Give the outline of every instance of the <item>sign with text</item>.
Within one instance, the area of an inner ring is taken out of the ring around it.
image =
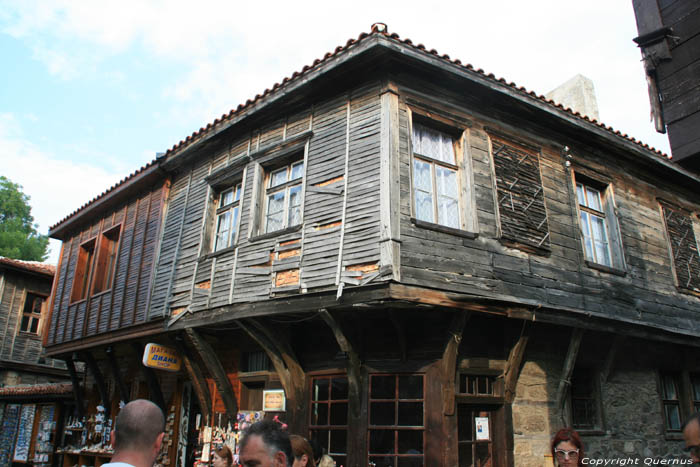
[[[286,410],[286,399],[284,394],[284,390],[280,389],[281,390],[263,390],[263,411],[276,412],[282,412]]]
[[[147,367],[163,370],[175,372],[179,371],[181,364],[181,360],[175,349],[155,343],[148,343],[144,350],[143,361],[143,365]]]

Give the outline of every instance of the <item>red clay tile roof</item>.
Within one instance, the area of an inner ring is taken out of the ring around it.
[[[254,99],[248,99],[245,104],[241,104],[235,109],[215,120],[178,143],[168,150],[164,156],[168,156],[177,150],[181,149],[207,133],[270,94],[301,78],[310,71],[316,69],[318,65],[336,56],[341,52],[359,44],[366,38],[377,34],[382,35],[392,40],[425,52],[427,48],[422,44],[414,45],[410,39],[401,39],[398,34],[388,32],[385,25],[380,23],[372,26],[371,33],[361,33],[357,39],[349,39],[344,46],[339,46],[332,52],[326,53],[322,59],[316,59],[311,66],[307,65],[299,72],[295,72],[289,77],[285,77],[281,83],[275,83],[271,89],[267,89],[261,94],[257,94]],[[579,113],[554,101],[527,89],[512,82],[508,82],[503,78],[497,78],[492,74],[488,74],[481,68],[476,69],[470,64],[464,64],[458,59],[452,59],[446,54],[440,55],[434,48],[426,52],[469,71],[485,76],[495,82],[511,87],[524,95],[528,95],[571,114],[582,120],[593,124],[615,135],[632,142],[645,149],[653,152],[666,160],[672,157],[648,145],[613,128]]]
[[[25,385],[4,387],[0,388],[0,397],[7,396],[25,396],[48,395],[63,395],[72,393],[72,383],[47,383],[45,384]]]
[[[17,268],[52,276],[56,274],[56,266],[51,264],[33,261],[27,261],[12,259],[0,256],[0,265],[5,264]]]

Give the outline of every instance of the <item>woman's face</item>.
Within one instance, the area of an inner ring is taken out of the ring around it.
[[[562,467],[574,467],[578,465],[578,450],[576,446],[570,441],[562,441],[555,446],[555,457],[558,465]]]
[[[303,454],[300,458],[294,457],[293,467],[306,467],[308,462],[308,458],[306,454]]]
[[[215,452],[214,451],[212,458],[212,463],[213,467],[229,467],[227,464],[226,459],[221,457]]]

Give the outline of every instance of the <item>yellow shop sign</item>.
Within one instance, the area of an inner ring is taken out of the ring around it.
[[[143,361],[143,365],[147,367],[176,372],[181,368],[181,360],[175,349],[154,343],[148,343],[144,350]]]

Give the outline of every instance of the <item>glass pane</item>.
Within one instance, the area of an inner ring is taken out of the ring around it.
[[[38,319],[32,319],[31,322],[31,327],[30,332],[33,333],[37,333],[39,321]]]
[[[312,403],[312,416],[311,425],[328,425],[328,403]]]
[[[458,405],[458,441],[470,441],[474,440],[472,420],[472,412],[467,406],[463,405]]]
[[[242,185],[240,183],[236,185],[234,189],[234,201],[239,201],[241,196],[241,189]]]
[[[694,375],[691,378],[693,388],[694,396],[694,400],[699,401],[700,401],[700,376]]]
[[[418,123],[413,123],[413,130],[412,141],[414,153],[426,156],[434,159],[453,164],[455,163],[453,140],[449,135],[424,126]]]
[[[232,237],[235,233],[237,227],[239,214],[239,207],[237,206],[232,209],[232,220],[231,231],[231,235]]]
[[[459,467],[473,467],[473,446],[471,443],[467,444],[468,443],[459,443]]]
[[[423,402],[399,402],[398,415],[398,426],[423,426]]]
[[[605,225],[605,219],[599,216],[591,215],[590,217],[592,224],[593,237],[598,241],[602,242],[607,243],[607,237]]]
[[[390,430],[370,430],[370,454],[391,454],[395,453],[394,438],[394,431]]]
[[[415,158],[414,161],[414,187],[419,190],[427,192],[432,193],[432,186],[431,169],[430,171],[431,164],[428,163],[419,159]]]
[[[416,218],[428,222],[434,222],[433,209],[433,203],[432,196],[428,193],[416,191]]]
[[[600,192],[590,187],[586,187],[587,191],[588,207],[598,211],[602,211],[601,204],[600,196]]]
[[[227,211],[217,216],[217,228],[215,246],[215,251],[228,247],[229,233],[230,229],[231,217],[231,211]]]
[[[29,317],[28,315],[24,315],[22,318],[21,327],[21,331],[27,331],[29,327]]]
[[[330,445],[329,452],[332,457],[338,462],[337,454],[347,454],[347,434],[346,430],[330,430]]]
[[[396,399],[396,377],[393,375],[374,375],[371,378],[370,398],[375,399]]]
[[[386,458],[378,457],[370,457],[370,462],[376,467],[394,467],[395,457],[384,457]],[[340,465],[336,459],[336,465],[338,466]]]
[[[327,451],[330,451],[329,446],[329,430],[312,430],[311,434],[311,438],[318,441],[321,446]]]
[[[304,177],[303,176],[303,161],[292,164],[290,181],[293,180]]]
[[[395,425],[395,402],[372,402],[370,405],[370,425]]]
[[[423,460],[423,456],[413,456],[409,457],[397,457],[397,467],[420,467],[424,465]]]
[[[325,401],[329,399],[329,379],[314,379],[312,399],[314,401]]]
[[[673,430],[680,430],[681,427],[679,407],[676,405],[667,404],[665,407],[667,420],[667,428]]]
[[[438,193],[441,195],[456,199],[458,196],[457,172],[455,170],[436,165],[436,174]]]
[[[348,382],[347,378],[341,377],[339,378],[332,378],[331,400],[341,400],[348,399]]]
[[[407,375],[405,376],[399,376],[399,399],[423,399],[423,375]]]
[[[278,186],[287,182],[287,167],[278,170],[271,173],[270,178],[269,184],[268,188],[272,188]]]
[[[284,212],[283,213],[284,205],[284,192],[279,192],[268,195],[266,231],[267,232],[278,230],[283,228]]]
[[[459,218],[458,201],[455,199],[440,197],[438,199],[438,223],[445,226],[458,229],[460,227]]]
[[[676,387],[675,382],[673,377],[669,376],[663,376],[664,395],[664,399],[673,400],[677,400],[678,398],[676,392]]]
[[[581,205],[586,206],[585,194],[583,185],[579,183],[577,183],[577,193],[578,203]]]
[[[401,454],[423,454],[423,431],[402,430],[398,432],[398,452]]]
[[[475,449],[476,467],[491,467],[492,463],[491,454],[491,443],[478,443],[475,445]]]
[[[290,198],[289,203],[289,211],[288,222],[287,226],[297,225],[301,223],[301,186],[296,186],[289,189],[289,194]]]
[[[221,194],[219,207],[223,207],[228,205],[232,203],[234,198],[233,195],[233,191],[231,190],[227,190],[221,193]]]
[[[607,266],[611,266],[611,262],[608,245],[607,243],[595,242],[596,254],[596,261],[600,264]]]
[[[330,425],[346,425],[347,423],[348,403],[332,403],[330,407]]]

